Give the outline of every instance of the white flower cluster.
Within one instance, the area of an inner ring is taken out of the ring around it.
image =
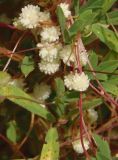
[[[60,58],[63,60],[64,64],[68,65],[69,67],[72,63],[76,66],[74,67],[77,67],[77,63],[76,56],[71,46],[72,45],[68,45],[64,46],[60,52]],[[87,64],[88,60],[88,55],[86,51],[80,51],[79,56],[81,65],[85,66]]]
[[[51,27],[47,27],[43,28],[43,29],[40,34],[43,42],[48,42],[49,43],[54,42],[59,39],[60,33],[61,35],[59,27],[53,26]]]
[[[8,84],[12,85],[19,88],[24,89],[25,85],[24,79],[20,78],[18,79],[12,79]]]
[[[14,23],[13,24],[17,27],[22,29],[23,27],[26,28],[32,29],[37,27],[39,24],[39,22],[47,21],[50,20],[50,13],[48,12],[42,12],[41,13],[40,8],[41,7],[32,5],[28,5],[23,8],[22,9],[20,14],[18,18],[14,20]]]
[[[75,73],[71,73],[64,77],[64,83],[66,87],[70,90],[73,90],[71,89],[78,91],[83,91],[87,90],[87,89],[89,86],[89,80],[87,74],[86,76],[84,72],[80,73],[82,74],[77,73],[73,74]]]
[[[95,109],[90,109],[86,110],[88,111],[88,116],[90,120],[91,125],[92,124],[96,122],[98,118],[98,114],[96,110],[95,112]]]
[[[46,74],[50,74],[48,75],[55,73],[57,71],[58,71],[60,64],[58,60],[53,60],[53,62],[49,62],[42,60],[41,61],[39,64],[40,71],[45,73]]]
[[[44,65],[42,66],[41,64],[44,64],[44,62],[48,62],[47,63],[47,67],[51,66],[50,64],[52,64],[52,67],[53,69],[53,61],[55,65],[55,59],[57,63],[58,60],[58,64],[59,64],[59,58],[60,59],[64,62],[63,63],[67,65],[67,66],[71,66],[72,63],[77,69],[77,63],[76,56],[73,50],[71,45],[66,45],[62,47],[60,44],[56,45],[57,44],[50,43],[48,42],[53,42],[54,39],[56,42],[57,36],[59,39],[59,36],[58,32],[57,32],[56,36],[52,37],[56,34],[52,34],[51,33],[52,31],[51,30],[52,26],[49,31],[49,33],[47,33],[47,27],[46,30],[46,34],[45,32],[41,32],[42,39],[43,43],[45,40],[45,43],[43,44],[39,44],[36,46],[41,47],[41,48],[39,52],[39,56],[42,58],[43,62],[40,64],[39,63],[40,70],[42,70],[42,68]],[[86,65],[88,61],[88,56],[86,52],[80,52],[80,61],[82,65]],[[49,74],[51,74],[54,73],[59,69],[59,65],[58,66],[56,70],[55,68],[53,73],[51,68],[51,73],[48,73],[48,70],[47,73],[43,71],[44,73]],[[46,63],[45,63],[45,67],[46,67]],[[41,46],[45,45],[44,46],[44,47]],[[43,30],[45,30],[44,28]],[[50,63],[51,61],[52,63]],[[49,63],[49,66],[48,64]]]
[[[73,147],[73,148],[78,154],[82,154],[84,152],[81,142],[81,140],[77,140],[72,143]],[[83,141],[85,149],[88,150],[89,148],[89,141],[84,138]]]
[[[58,45],[54,44],[52,44],[46,43],[46,45],[45,43],[43,47],[43,44],[39,52],[39,56],[44,60],[48,62],[53,62],[54,59],[55,61],[58,57],[58,53],[61,46],[61,44],[59,48],[59,43]],[[42,45],[40,44],[36,45],[40,47]]]
[[[41,85],[37,84],[35,85],[33,91],[33,95],[32,93],[33,97],[35,97],[38,101],[42,102],[46,100],[48,97],[49,99],[50,93],[51,95],[51,90],[50,86],[44,83],[39,84]]]
[[[61,49],[59,55],[65,65],[66,64],[68,66],[72,65],[71,64],[76,62],[75,54],[74,53],[72,49],[71,45],[67,45],[63,47],[62,50]]]
[[[42,43],[37,44],[37,47],[41,48],[39,52],[39,55],[41,59],[41,63],[40,61],[39,66],[40,71],[45,73],[46,74],[53,74],[59,70],[60,62],[58,54],[61,47],[60,43],[58,43],[59,37],[61,33],[60,34],[60,30],[59,27],[55,26],[51,26],[53,27],[44,27],[41,32],[40,34],[41,38],[41,41]]]
[[[18,24],[21,27],[32,29],[37,27],[40,26],[40,30],[39,34],[41,38],[41,42],[36,45],[38,46],[40,50],[39,51],[40,61],[38,65],[41,72],[45,72],[44,73],[49,75],[53,74],[59,70],[60,64],[60,60],[62,60],[64,64],[68,65],[66,66],[71,66],[71,63],[76,69],[77,65],[77,59],[78,55],[75,55],[75,53],[71,45],[66,45],[62,47],[60,44],[59,39],[60,34],[61,36],[60,28],[57,26],[51,26],[45,23],[44,23],[45,25],[43,27],[39,24],[47,21],[51,21],[50,13],[45,11],[44,12],[40,11],[40,6],[28,5],[21,9],[22,10],[19,17],[14,23],[18,28]],[[70,73],[70,74],[64,77],[64,82],[66,87],[70,90],[75,89],[73,90],[80,91],[84,91],[88,88],[89,84],[89,81],[88,76],[83,73],[80,74],[76,73],[74,74]],[[88,56],[81,40],[79,42],[79,56],[81,64],[82,65],[86,65],[88,61]],[[69,4],[65,3],[60,3],[59,6],[61,7],[66,18],[70,18],[68,17],[71,16],[71,12],[69,9]]]
[[[43,28],[40,34],[41,36],[41,40],[42,44],[38,44],[37,46],[45,46],[41,48],[39,52],[39,56],[41,57],[41,62],[39,63],[39,67],[40,71],[46,73],[44,74],[49,74],[49,75],[54,73],[58,71],[59,70],[60,62],[58,55],[60,49],[60,45],[56,45],[55,42],[58,40],[61,33],[60,32],[59,27],[55,26],[51,27],[49,27]]]
[[[39,20],[40,14],[39,16],[40,10],[40,8],[38,6],[29,5],[25,6],[23,9],[22,7],[22,11],[20,15],[19,19],[22,25],[27,28],[33,28],[37,27]]]
[[[71,15],[71,11],[69,9],[69,4],[65,3],[60,3],[59,5],[61,8],[63,12],[65,17],[67,18]]]

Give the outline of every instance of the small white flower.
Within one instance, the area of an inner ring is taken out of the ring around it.
[[[48,85],[44,83],[39,84],[41,85],[37,84],[34,86],[33,94],[32,94],[37,100],[42,101],[46,100],[48,97],[49,99],[49,97],[51,93],[51,87]]]
[[[67,18],[71,15],[71,11],[69,9],[69,4],[65,3],[60,3],[60,5],[59,5],[63,11],[65,17]]]
[[[77,66],[77,62],[75,54],[72,50],[72,49],[71,45],[67,45],[65,46],[64,46],[60,52],[60,54],[59,55],[62,60],[63,60],[64,64],[67,64],[65,65],[70,66],[72,62],[75,66],[76,68]],[[85,66],[87,64],[88,60],[88,55],[86,51],[81,51],[79,55],[80,59],[80,61],[81,65]]]
[[[49,74],[50,75],[58,71],[59,70],[59,66],[60,66],[59,60],[55,59],[57,60],[53,60],[53,62],[50,62],[44,61],[43,60],[39,63],[39,67],[40,71],[46,73],[44,74]]]
[[[88,60],[88,55],[84,45],[81,38],[80,38],[79,42],[79,46],[77,47],[79,47],[79,51],[80,61],[83,66],[85,66],[87,64]]]
[[[69,66],[72,64],[70,63],[74,63],[76,61],[74,51],[73,53],[71,45],[67,45],[63,47],[59,54],[60,58],[63,60],[64,64],[68,65]]]
[[[39,22],[49,21],[50,19],[50,13],[48,12],[40,12],[39,15]]]
[[[84,151],[80,140],[77,140],[72,143],[73,147],[73,148],[78,154],[82,154]],[[88,150],[89,148],[89,141],[84,138],[83,141],[85,149]]]
[[[83,91],[87,90],[87,89],[89,86],[89,80],[87,74],[86,76],[84,72],[80,73],[82,74],[75,73],[74,77],[73,78],[73,89],[77,91]]]
[[[86,51],[81,51],[80,54],[80,59],[81,65],[85,66],[87,64],[88,60],[88,55]]]
[[[96,111],[93,109],[89,109],[87,110],[88,112],[88,116],[91,122],[92,123],[96,122],[98,118],[98,114],[97,111]]]
[[[39,48],[42,48],[46,46],[42,43],[38,43],[36,46]]]
[[[23,9],[22,7],[22,11],[19,18],[21,24],[25,27],[31,29],[37,27],[38,23],[39,23],[40,13],[40,8],[37,6],[32,5],[29,5],[25,6]]]
[[[52,44],[51,46],[51,44],[47,44],[47,46],[43,47],[39,52],[39,56],[44,60],[49,62],[53,62],[53,60],[57,58],[58,54],[58,47],[57,46]]]
[[[70,90],[74,89],[73,88],[73,73],[72,73],[68,74],[68,75],[64,77],[64,83],[66,87]]]
[[[42,38],[42,41],[46,42],[50,42],[48,43],[53,42],[59,39],[60,31],[58,27],[52,26],[53,27],[49,27],[43,28],[43,29],[40,34]]]
[[[64,83],[66,87],[70,90],[73,90],[71,89],[78,91],[83,91],[87,90],[87,89],[89,86],[89,81],[88,76],[83,73],[85,72],[80,73],[82,74],[77,73],[73,74],[71,73],[68,75],[64,77]]]

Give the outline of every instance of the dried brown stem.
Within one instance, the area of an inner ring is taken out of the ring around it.
[[[23,38],[26,33],[25,31],[20,38],[18,40],[9,58],[6,64],[3,69],[3,71],[7,71],[6,70],[8,67],[12,59],[13,55],[19,44]]]

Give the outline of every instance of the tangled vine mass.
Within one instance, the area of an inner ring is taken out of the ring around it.
[[[118,145],[117,141],[118,125],[118,117],[117,113],[118,109],[118,36],[117,27],[118,23],[117,0],[40,0],[13,0],[12,5],[10,0],[2,0],[0,4],[0,91],[0,160],[91,160],[116,160],[118,156]]]

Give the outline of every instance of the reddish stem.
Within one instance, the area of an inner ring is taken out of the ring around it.
[[[109,102],[117,107],[118,107],[118,103],[105,90],[97,78],[97,79],[96,74],[94,71],[93,67],[92,66],[89,60],[88,60],[88,64],[90,68],[93,71],[93,75],[95,77],[95,79],[99,86],[100,87],[101,91],[100,90],[98,94],[100,95],[104,98]],[[102,92],[100,93],[100,92]],[[103,93],[101,94],[101,93]]]
[[[78,104],[79,109],[80,121],[79,119],[80,127],[80,138],[82,146],[83,149],[87,159],[90,159],[89,155],[85,148],[83,140],[83,120],[82,107],[82,93],[80,93],[80,98]]]
[[[87,131],[86,126],[84,122],[83,116],[82,105],[82,93],[80,93],[80,98],[78,106],[79,105],[80,120],[79,123],[80,121],[80,136],[81,142],[85,155],[87,159],[91,159],[89,157],[89,155],[85,148],[83,141],[83,128],[84,130],[87,134],[88,138],[91,144],[91,140],[89,139],[91,139],[88,132]],[[81,74],[82,72],[82,66],[81,66],[79,53],[80,51],[79,52],[80,48],[79,42],[80,38],[80,34],[78,37],[77,43],[75,43],[75,52],[76,60],[78,65],[78,69]],[[72,17],[70,17],[70,24],[71,26],[74,22]]]
[[[80,53],[79,55],[80,51],[79,46],[79,41],[78,39],[77,46],[77,59],[79,72],[82,73],[82,67],[80,61]]]

